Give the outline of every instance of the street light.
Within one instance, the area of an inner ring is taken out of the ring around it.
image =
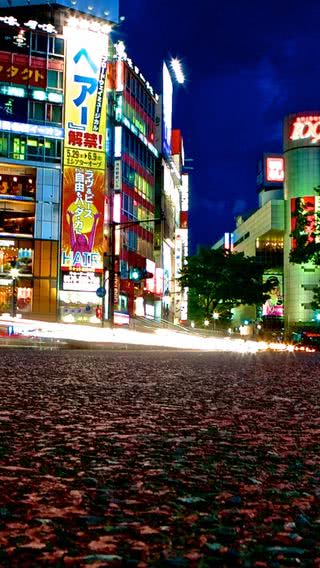
[[[19,269],[17,267],[17,260],[12,260],[11,263],[10,275],[12,279],[12,295],[11,314],[12,318],[16,317],[17,300],[17,296],[16,283],[19,273]]]

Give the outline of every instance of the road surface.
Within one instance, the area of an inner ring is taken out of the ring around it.
[[[269,353],[253,355],[160,351],[48,351],[1,349],[0,392],[0,567],[74,566],[199,567],[320,567],[320,354],[304,355]]]

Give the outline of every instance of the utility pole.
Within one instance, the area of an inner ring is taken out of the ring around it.
[[[108,302],[108,315],[111,327],[113,327],[114,319],[115,293],[115,284],[119,282],[116,280],[120,277],[118,264],[117,266],[118,260],[116,259],[115,248],[115,243],[116,229],[122,230],[123,229],[149,222],[153,222],[163,221],[164,217],[162,215],[161,217],[152,219],[148,219],[132,221],[122,222],[111,221],[109,224],[110,230],[110,262],[108,272],[109,291]]]

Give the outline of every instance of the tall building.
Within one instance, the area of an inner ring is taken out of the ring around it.
[[[299,322],[310,322],[314,319],[315,313],[311,306],[315,286],[319,285],[320,275],[320,268],[310,263],[300,265],[288,262],[291,249],[295,247],[294,239],[290,236],[295,227],[295,212],[298,206],[302,206],[306,216],[306,232],[307,230],[307,220],[310,221],[308,211],[312,211],[315,218],[319,209],[319,196],[315,190],[320,184],[320,138],[319,134],[320,112],[302,112],[286,117],[284,128],[284,153],[286,174],[285,179],[285,225],[284,258],[285,313],[286,328],[289,329]]]
[[[81,0],[70,0],[44,3],[40,0],[0,0],[0,294],[0,312],[11,312],[15,296],[11,269],[16,264],[18,269],[16,311],[22,315],[69,322],[86,322],[98,324],[114,315],[116,323],[128,323],[130,316],[141,316],[160,320],[163,314],[164,254],[156,252],[155,241],[156,226],[163,212],[156,200],[156,181],[156,163],[163,155],[157,140],[157,131],[168,126],[168,106],[162,115],[158,96],[139,68],[129,58],[121,41],[114,45],[110,37],[111,27],[119,21],[118,0],[88,6]],[[176,229],[180,228],[180,207],[182,180],[181,167],[174,184],[177,204],[174,224],[170,229],[172,267],[170,277],[173,296],[175,292]],[[171,170],[177,170],[171,149],[171,125],[163,139]],[[137,268],[144,276],[137,280],[132,276]]]
[[[278,327],[283,324],[288,337],[293,330],[318,321],[318,310],[314,310],[312,303],[315,288],[320,284],[320,268],[311,262],[299,264],[290,262],[290,254],[297,246],[293,233],[296,227],[298,211],[305,215],[305,225],[302,229],[307,234],[310,242],[316,238],[312,233],[318,222],[320,177],[320,112],[302,112],[286,116],[284,124],[284,155],[265,155],[261,161],[258,174],[259,206],[256,210],[238,218],[236,227],[233,233],[234,250],[256,258],[265,267],[264,280],[272,284],[269,294],[271,298],[257,310],[247,307],[242,308],[242,317],[254,319],[261,316],[266,327]],[[222,246],[222,239],[214,247]],[[282,193],[282,181],[284,181],[284,189]]]
[[[188,302],[188,293],[186,289],[182,290],[177,280],[188,255],[188,219],[189,197],[189,177],[184,168],[184,147],[182,135],[180,130],[172,128],[172,101],[174,94],[174,90],[170,72],[165,62],[163,68],[163,86],[159,109],[160,114],[158,122],[157,139],[160,156],[157,165],[156,208],[158,217],[161,216],[161,222],[156,223],[155,246],[155,256],[159,265],[162,269],[163,283],[163,294],[160,308],[163,319],[176,324],[183,323],[187,320]]]
[[[115,73],[114,152],[114,172],[113,187],[110,193],[110,213],[112,222],[121,224],[115,227],[114,240],[115,274],[113,300],[117,319],[126,322],[130,316],[146,316],[153,319],[157,311],[157,306],[162,295],[162,279],[154,258],[155,200],[155,190],[156,160],[159,154],[155,145],[156,131],[156,107],[158,103],[158,97],[139,69],[126,54],[123,43],[119,42],[115,47]],[[146,271],[154,277],[137,281],[130,277],[134,268]]]

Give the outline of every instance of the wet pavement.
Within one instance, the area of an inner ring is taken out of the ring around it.
[[[320,354],[261,353],[256,355],[160,351],[57,351],[2,348],[0,355],[0,567],[73,566],[192,567],[320,567]]]

